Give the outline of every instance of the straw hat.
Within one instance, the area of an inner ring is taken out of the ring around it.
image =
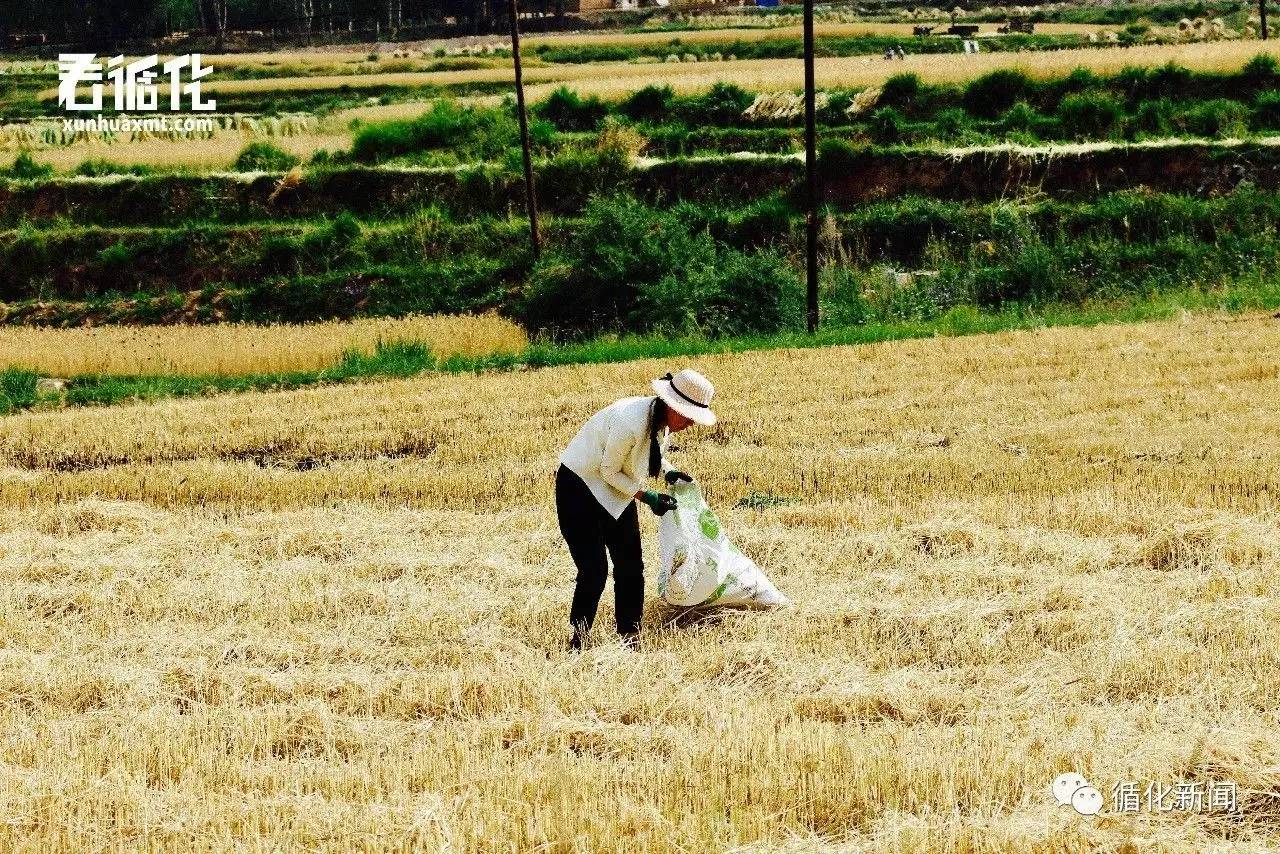
[[[716,415],[710,408],[710,403],[714,394],[714,387],[703,375],[693,369],[685,369],[674,375],[670,373],[652,381],[652,386],[659,397],[670,407],[700,425],[710,426],[716,423]]]

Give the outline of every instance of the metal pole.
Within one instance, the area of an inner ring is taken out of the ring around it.
[[[1259,0],[1260,21],[1261,39],[1265,41],[1268,37],[1267,11],[1266,6],[1267,0]]]
[[[522,149],[526,191],[527,213],[529,224],[532,253],[535,261],[540,257],[540,242],[538,228],[537,204],[531,159],[531,153],[523,88],[519,38],[518,15],[517,0],[509,0],[509,9],[517,107]]]
[[[817,215],[818,195],[816,169],[816,131],[813,0],[805,0],[803,29],[805,74],[805,138],[806,160],[807,298],[807,330],[811,335],[817,331],[819,320],[818,297],[818,222]]]

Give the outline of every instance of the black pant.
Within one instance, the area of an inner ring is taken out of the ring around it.
[[[578,475],[562,464],[557,471],[555,491],[558,524],[578,570],[569,620],[577,631],[584,632],[591,627],[605,586],[608,572],[606,549],[613,562],[617,631],[624,635],[633,635],[639,632],[643,608],[644,581],[641,543],[636,505],[632,501],[616,521],[598,501]]]

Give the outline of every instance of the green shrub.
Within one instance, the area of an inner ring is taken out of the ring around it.
[[[799,319],[799,285],[789,268],[774,254],[748,255],[720,244],[705,230],[691,229],[689,223],[672,211],[651,208],[630,197],[597,198],[587,207],[582,224],[565,243],[543,258],[532,271],[519,312],[529,329],[560,339],[576,339],[607,332],[661,332],[717,335],[775,331],[795,325]]]
[[[1125,66],[1111,78],[1111,85],[1122,94],[1130,105],[1136,105],[1142,101],[1155,96],[1150,93],[1149,69],[1143,66]]]
[[[1280,82],[1280,65],[1274,57],[1268,54],[1258,54],[1249,60],[1242,68],[1240,75],[1248,89],[1261,93],[1267,90],[1273,90]]]
[[[1205,88],[1197,82],[1214,79],[1212,75],[1198,75],[1185,67],[1169,61],[1163,66],[1152,68],[1128,65],[1112,77],[1111,86],[1125,97],[1131,107],[1145,100],[1165,97],[1177,100],[1204,96]]]
[[[374,267],[368,271],[375,277],[368,287],[361,313],[394,316],[411,313],[426,314],[456,314],[483,311],[497,307],[505,297],[509,284],[504,278],[505,271],[502,260],[471,254],[465,254],[424,265],[405,269]]]
[[[27,223],[10,233],[9,239],[0,241],[0,300],[9,301],[25,298],[30,295],[32,284],[48,276],[68,261],[67,254],[60,241],[55,239],[52,232]]]
[[[939,138],[951,140],[960,138],[972,129],[972,124],[969,114],[960,108],[951,107],[939,111],[934,120],[934,129]]]
[[[258,265],[264,274],[291,274],[298,272],[303,253],[301,242],[296,238],[279,235],[267,235],[260,244]]]
[[[556,129],[567,132],[596,130],[608,113],[608,106],[596,96],[584,98],[563,85],[550,94],[546,100],[535,106],[533,112],[538,116],[550,122]]]
[[[505,109],[484,109],[471,106],[463,106],[452,100],[442,99],[434,102],[430,110],[417,118],[374,123],[361,126],[357,131],[352,145],[351,156],[356,162],[375,163],[402,156],[425,151],[448,151],[460,158],[493,159],[510,146],[518,145],[518,127],[514,113]]]
[[[969,266],[971,280],[969,288],[973,301],[981,307],[998,308],[1008,303],[1043,302],[1066,298],[1066,277],[1054,250],[1037,240],[1018,247],[1011,247],[1009,254],[1013,256],[1004,263],[989,266],[976,263]]]
[[[1129,123],[1130,129],[1139,134],[1154,137],[1166,137],[1174,134],[1176,112],[1174,104],[1170,99],[1162,97],[1141,102]]]
[[[1055,82],[1051,81],[1045,85],[1056,91],[1059,97],[1065,97],[1067,94],[1092,91],[1101,88],[1105,85],[1103,79],[1091,70],[1085,67],[1077,67],[1064,78]]]
[[[0,168],[0,176],[20,180],[40,180],[50,177],[53,173],[53,167],[48,165],[37,163],[28,152],[24,151],[17,155],[13,164],[7,168]]]
[[[278,279],[259,280],[225,295],[226,320],[245,322],[301,322],[358,316],[401,316],[412,313],[425,314],[477,312],[497,308],[509,284],[504,278],[500,260],[472,255],[463,255],[442,261],[405,267],[387,264],[363,265],[356,269],[338,270]]]
[[[363,256],[361,245],[363,231],[358,221],[348,212],[342,212],[330,222],[308,234],[302,239],[301,252],[316,267],[336,268],[351,265],[361,260]]]
[[[1125,26],[1124,30],[1120,34],[1121,43],[1132,44],[1143,40],[1151,33],[1151,25],[1138,22],[1131,22]]]
[[[1022,131],[1034,136],[1045,130],[1046,126],[1054,123],[1052,118],[1044,115],[1030,105],[1023,101],[1018,101],[1000,117],[1000,125],[1007,132]]]
[[[849,243],[861,247],[858,259],[870,262],[892,259],[915,265],[920,262],[930,241],[937,240],[946,243],[968,243],[976,238],[965,207],[962,203],[917,196],[909,196],[898,201],[870,204],[861,209],[850,224]]]
[[[8,414],[18,410],[28,408],[36,402],[36,388],[38,376],[35,372],[12,368],[0,370],[0,414]]]
[[[1194,135],[1213,138],[1239,137],[1248,133],[1249,110],[1239,102],[1228,99],[1214,99],[1195,104],[1185,111],[1181,117],[1181,121],[1186,130]]]
[[[549,210],[573,211],[585,206],[591,196],[603,192],[615,192],[623,189],[629,176],[630,164],[625,153],[615,148],[596,150],[569,149],[538,165],[536,179],[539,190],[540,204]],[[508,168],[514,174],[518,167],[517,155],[513,152]]]
[[[743,122],[743,113],[755,100],[754,95],[731,83],[717,82],[704,94],[678,99],[676,103],[680,117],[692,127],[699,124],[722,125],[734,125]]]
[[[827,103],[823,106],[819,106],[816,112],[816,121],[821,124],[847,124],[848,115],[847,111],[853,102],[854,92],[847,90],[836,90],[828,94]]]
[[[619,109],[622,114],[633,121],[661,124],[670,118],[674,92],[670,86],[650,84],[635,92],[622,102]]]
[[[299,164],[299,158],[284,151],[271,143],[258,141],[250,143],[241,151],[234,164],[234,168],[238,171],[260,171],[271,172],[286,171]]]
[[[1274,131],[1280,128],[1280,90],[1267,90],[1259,93],[1255,101],[1253,117],[1251,123],[1254,129]]]
[[[1109,93],[1096,91],[1069,94],[1062,99],[1058,109],[1058,117],[1067,136],[1074,139],[1109,139],[1117,136],[1123,124],[1124,110],[1118,99]]]
[[[726,213],[718,234],[712,232],[717,238],[737,248],[756,247],[776,241],[784,241],[792,231],[795,213],[785,196],[780,193],[753,201],[743,207],[735,207]]]
[[[892,106],[878,108],[870,117],[868,131],[873,142],[880,145],[888,145],[900,143],[904,140],[905,134],[904,128],[906,123],[905,117]]]
[[[693,257],[655,282],[642,285],[639,299],[631,316],[632,328],[644,331],[703,334],[714,337],[797,329],[803,321],[803,304],[799,282],[794,273],[777,254],[767,250],[753,255],[718,246],[705,257]]]
[[[964,108],[972,115],[993,119],[1008,110],[1016,101],[1028,99],[1034,88],[1034,82],[1023,72],[1010,69],[999,69],[977,78],[966,87],[963,97]]]
[[[1194,90],[1194,82],[1195,76],[1192,71],[1171,61],[1149,72],[1148,77],[1150,87],[1150,96],[1177,98]]]
[[[823,321],[827,326],[844,327],[864,325],[874,319],[874,311],[864,296],[860,279],[854,269],[841,265],[824,270],[822,286],[820,293]]]
[[[122,240],[118,241],[97,253],[97,279],[99,288],[103,290],[131,290],[136,284],[136,278],[132,274],[135,251]]]
[[[924,106],[926,87],[917,73],[901,73],[889,77],[883,84],[878,104],[885,107],[892,107],[906,115],[911,115]]]

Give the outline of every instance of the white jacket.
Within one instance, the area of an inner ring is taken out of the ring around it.
[[[643,489],[648,475],[650,409],[655,399],[651,396],[624,398],[613,403],[591,416],[580,429],[560,456],[559,461],[582,479],[602,506],[617,520],[638,492]],[[665,457],[665,451],[670,435],[665,425],[658,440],[663,453],[661,468],[662,474],[671,468]]]

